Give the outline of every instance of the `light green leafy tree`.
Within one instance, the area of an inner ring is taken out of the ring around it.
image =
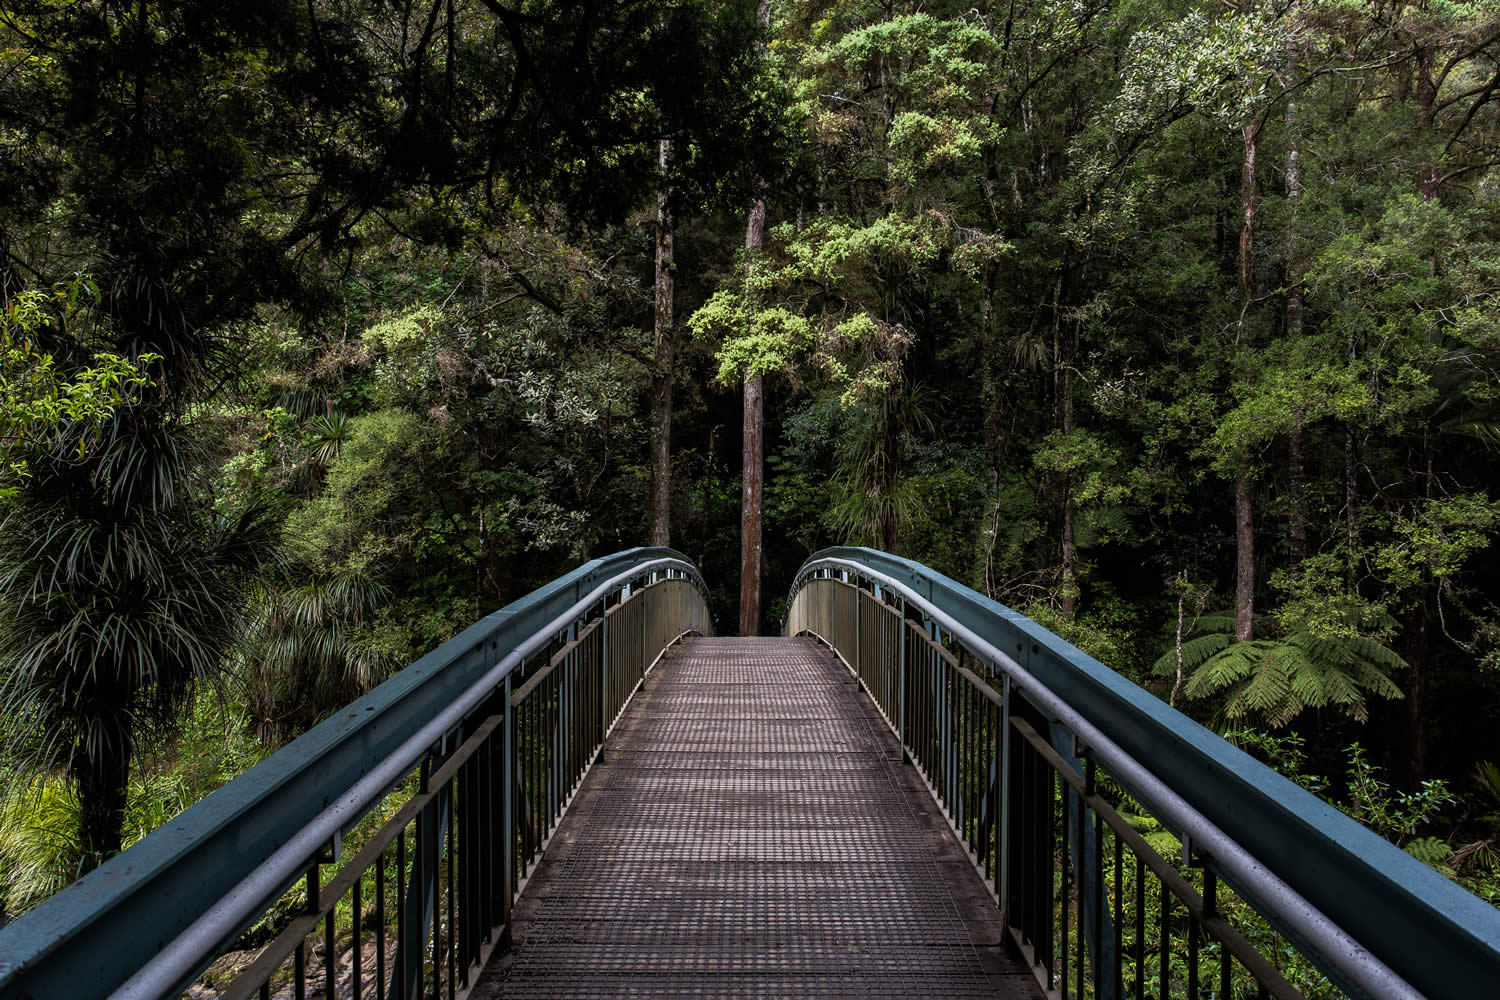
[[[19,487],[16,481],[29,475],[29,460],[52,449],[65,432],[79,460],[97,443],[107,421],[120,407],[128,405],[153,384],[145,368],[160,357],[151,353],[132,360],[108,351],[94,352],[83,366],[60,361],[44,344],[44,337],[65,337],[76,327],[86,327],[88,306],[96,294],[91,284],[81,277],[47,290],[28,289],[11,296],[0,311],[0,466],[11,481],[0,480],[0,501],[14,496]],[[83,347],[74,343],[74,354]]]

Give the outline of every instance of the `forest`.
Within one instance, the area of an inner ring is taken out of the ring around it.
[[[1495,0],[1009,0],[1005,4],[842,0],[0,0],[0,912],[15,917],[472,622],[594,556],[648,543],[676,547],[703,568],[720,634],[778,634],[797,566],[827,544],[869,545],[916,560],[1026,614],[1500,906],[1500,579],[1490,549],[1500,521],[1500,13]]]

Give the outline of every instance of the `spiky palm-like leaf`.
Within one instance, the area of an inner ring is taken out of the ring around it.
[[[145,432],[120,437],[91,470],[65,470],[76,489],[44,501],[33,491],[7,507],[0,529],[0,737],[19,776],[64,770],[76,780],[90,867],[119,848],[131,754],[141,727],[170,723],[196,684],[214,678],[244,606],[245,581],[269,550],[277,532],[274,511],[255,502],[233,515],[216,514],[183,483],[174,449],[151,455],[159,436]]]
[[[311,421],[308,442],[313,460],[325,466],[337,457],[352,431],[353,421],[343,413],[336,412],[326,415],[320,415]]]
[[[921,499],[910,482],[902,477],[902,454],[912,436],[932,431],[932,413],[939,405],[936,395],[921,382],[886,394],[875,402],[850,410],[850,425],[839,441],[837,465],[832,481],[839,498],[829,513],[830,528],[847,542],[889,549],[899,536],[901,526],[921,512]]]
[[[1232,635],[1221,632],[1216,632],[1209,635],[1201,636],[1184,642],[1181,647],[1182,666],[1184,670],[1194,670],[1212,656],[1220,652],[1232,643]],[[1174,647],[1156,661],[1152,668],[1154,674],[1163,675],[1174,673],[1178,665],[1178,650]]]
[[[361,641],[360,629],[389,595],[386,587],[366,576],[348,572],[295,585],[265,586],[259,593],[254,614],[240,644],[238,674],[261,721],[263,736],[283,735],[314,722],[323,713],[367,691],[387,677],[396,665],[387,655]]]

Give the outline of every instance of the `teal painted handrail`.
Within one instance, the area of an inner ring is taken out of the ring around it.
[[[49,899],[0,932],[0,999],[106,996],[129,979],[265,861],[434,720],[504,660],[608,581],[661,566],[690,572],[701,590],[702,581],[685,557],[669,548],[638,548],[594,560],[482,619],[109,861]],[[249,924],[231,928],[209,948],[226,945]],[[285,890],[282,884],[257,901],[264,908]]]
[[[1271,876],[1270,885],[1234,884],[1277,924],[1293,924],[1295,895],[1277,895],[1274,882],[1282,883],[1391,971],[1430,999],[1491,995],[1500,979],[1500,912],[1320,799],[1264,765],[1030,619],[919,563],[870,549],[839,547],[818,551],[806,561],[792,584],[792,598],[807,579],[830,570],[858,575],[942,613],[962,642],[964,631],[1011,662],[992,663],[999,672],[1030,675],[1018,689],[1031,700],[1063,705],[1204,819],[1227,834]],[[1116,773],[1131,793],[1162,817],[1150,787],[1137,787]],[[1328,966],[1328,956],[1309,955],[1343,983],[1350,977]],[[1038,702],[1044,713],[1056,720],[1059,713]],[[1363,992],[1390,996],[1378,986]]]

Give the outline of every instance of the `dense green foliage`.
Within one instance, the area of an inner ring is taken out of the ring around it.
[[[762,39],[754,3],[423,3],[0,4],[0,285],[7,307],[1,387],[0,688],[11,816],[76,800],[83,829],[72,868],[115,850],[151,767],[218,712],[249,746],[284,741],[461,627],[592,555],[644,542],[653,382],[674,377],[672,537],[714,585],[718,622],[737,620],[741,380],[766,377],[765,626],[774,630],[793,571],[815,547],[845,541],[897,550],[1020,609],[1210,725],[1272,731],[1241,738],[1290,773],[1331,775],[1317,789],[1473,887],[1495,894],[1497,814],[1491,719],[1500,706],[1500,597],[1488,550],[1500,520],[1494,447],[1500,443],[1500,9],[1491,3],[1206,3],[1189,0],[918,4],[776,1]],[[653,235],[660,189],[675,205],[676,348],[668,370],[653,351]],[[16,871],[48,867],[15,847],[17,823],[0,818],[0,862]],[[768,203],[765,245],[744,252],[744,212],[759,191]]]

